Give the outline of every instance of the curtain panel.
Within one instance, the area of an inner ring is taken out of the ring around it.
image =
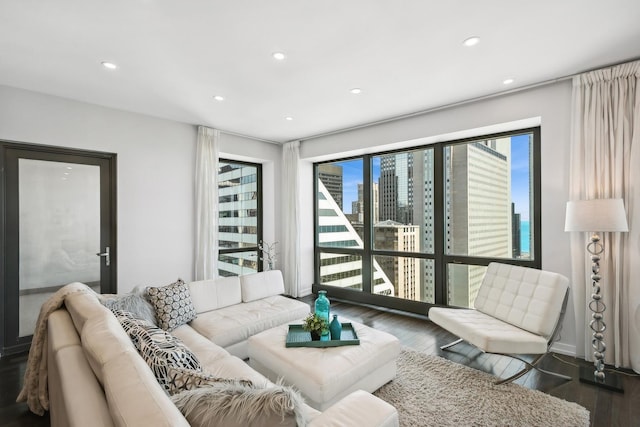
[[[640,371],[640,130],[640,60],[575,76],[573,80],[570,182],[570,200],[581,200],[603,198],[623,198],[629,225],[629,233],[603,233],[602,240],[605,250],[601,255],[600,268],[602,294],[606,307],[604,340],[606,344],[605,363]],[[591,298],[590,259],[585,249],[589,239],[586,233],[571,233],[572,290],[577,334],[576,345],[577,355],[592,361],[591,331],[588,325],[591,319],[588,304]]]
[[[293,297],[298,297],[299,293],[300,275],[300,243],[299,232],[300,228],[299,207],[299,172],[298,170],[300,141],[293,141],[283,145],[283,155],[282,159],[283,165],[282,179],[283,197],[283,223],[282,221],[284,241],[283,274],[285,286],[285,293]]]
[[[195,175],[195,226],[195,280],[202,280],[211,279],[217,276],[218,250],[218,177],[219,145],[220,131],[199,125],[198,130]]]

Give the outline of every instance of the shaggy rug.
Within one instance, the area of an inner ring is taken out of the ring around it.
[[[440,357],[429,355],[405,348],[399,356],[397,375],[395,379],[378,390],[374,394],[397,408],[401,427],[428,426],[574,426],[589,427],[589,412],[582,406],[512,383],[494,386],[497,377],[450,361]]]

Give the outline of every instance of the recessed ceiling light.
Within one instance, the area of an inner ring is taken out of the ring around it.
[[[100,63],[102,66],[108,69],[113,70],[119,67],[115,64],[107,61],[104,61]]]
[[[225,98],[224,97],[219,95],[215,95],[213,98],[214,100],[219,101],[224,101]]]
[[[285,60],[286,56],[284,53],[280,52],[276,52],[272,54],[273,58],[279,61]]]
[[[294,118],[290,116],[286,116],[285,119],[285,120],[290,121],[294,120],[292,119]]]
[[[473,36],[468,38],[463,41],[463,45],[469,47],[473,46],[479,43],[480,39],[480,38],[476,36]]]
[[[513,84],[514,80],[513,78],[508,78],[503,81],[504,86],[505,85]]]
[[[350,93],[355,94],[359,94],[363,91],[359,88],[352,88],[350,91]]]

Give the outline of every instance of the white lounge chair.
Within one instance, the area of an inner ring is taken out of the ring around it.
[[[524,369],[508,378],[495,382],[499,384],[513,381],[533,369],[566,379],[570,377],[538,368],[538,364],[548,352],[559,331],[563,319],[568,297],[569,279],[557,273],[499,263],[491,263],[488,267],[472,309],[434,307],[429,310],[428,319],[461,338],[440,348],[445,351],[462,341],[469,342],[484,352],[505,355],[516,358],[526,364]],[[516,355],[531,354],[538,355],[531,363]]]

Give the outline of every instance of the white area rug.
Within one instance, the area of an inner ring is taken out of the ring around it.
[[[582,406],[512,383],[495,386],[496,377],[480,371],[455,363],[440,357],[429,355],[405,348],[399,356],[397,377],[373,394],[395,406],[399,413],[401,427],[430,426],[557,426],[567,427],[572,426],[589,427],[589,412]]]

